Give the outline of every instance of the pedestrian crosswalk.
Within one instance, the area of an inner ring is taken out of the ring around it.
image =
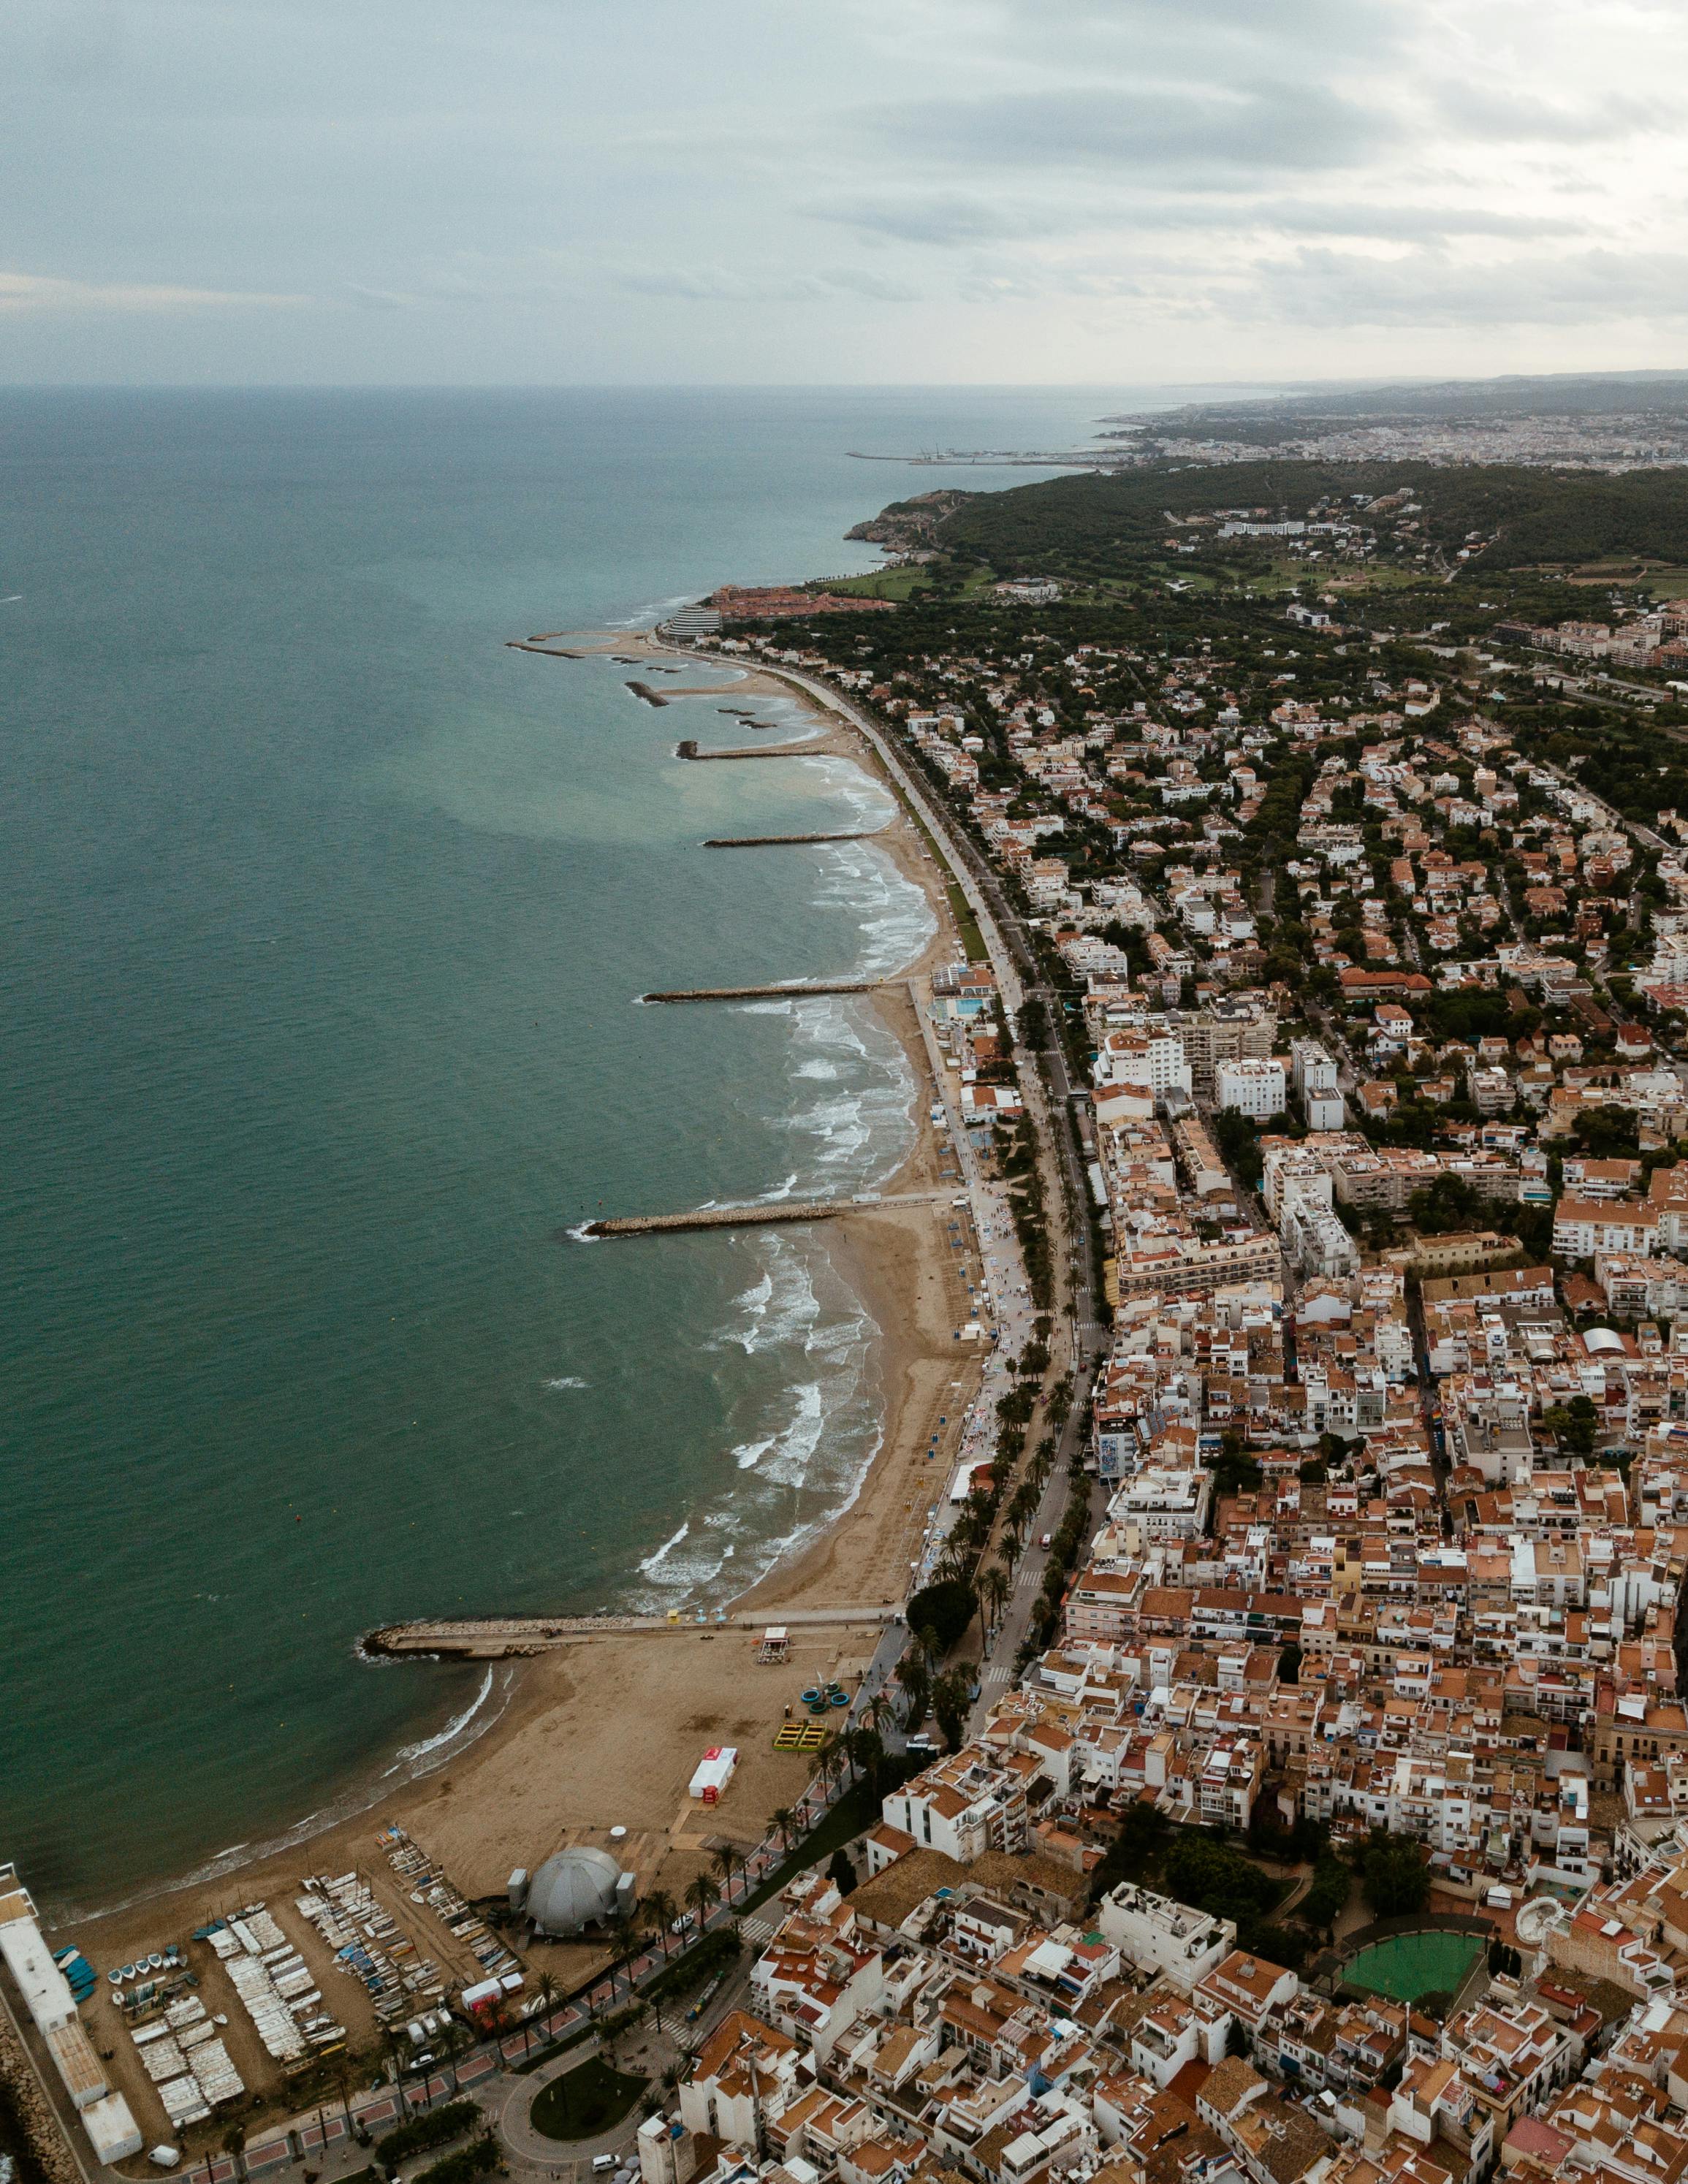
[[[983,1680],[984,1685],[1006,1685],[1011,1679],[1011,1669],[1006,1663],[991,1666],[986,1672]]]
[[[773,1922],[759,1912],[744,1918],[739,1923],[742,1934],[745,1940],[758,1943],[763,1942],[771,1938],[775,1930]]]

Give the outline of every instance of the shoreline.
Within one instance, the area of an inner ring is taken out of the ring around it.
[[[755,1841],[770,1811],[800,1794],[811,1763],[769,1747],[798,1681],[861,1668],[862,1640],[800,1630],[787,1671],[745,1670],[746,1639],[702,1630],[666,1635],[658,1652],[635,1635],[596,1637],[551,1655],[502,1663],[487,1719],[420,1769],[388,1782],[406,1750],[417,1757],[462,1713],[465,1691],[454,1693],[438,1724],[323,1808],[258,1846],[241,1845],[185,1875],[162,1879],[95,1913],[66,1914],[52,1930],[114,1961],[239,1902],[293,1890],[303,1874],[369,1864],[376,1823],[396,1819],[440,1860],[465,1895],[493,1893],[514,1864],[530,1865],[568,1842],[606,1841],[612,1825],[630,1829],[622,1847],[644,1891],[677,1892],[708,1862],[707,1844]],[[882,1414],[879,1433],[850,1497],[795,1553],[781,1558],[733,1600],[733,1608],[773,1612],[822,1599],[895,1602],[905,1596],[928,1512],[947,1496],[960,1430],[982,1377],[983,1358],[955,1349],[953,1329],[969,1316],[965,1286],[930,1206],[865,1208],[816,1232],[874,1326]],[[933,1188],[943,1144],[931,1121],[932,1067],[910,986],[960,949],[942,870],[868,738],[784,680],[738,669],[715,688],[794,699],[807,718],[850,746],[818,755],[845,757],[894,797],[895,815],[875,836],[902,877],[925,894],[938,928],[916,956],[867,998],[902,1047],[914,1081],[913,1142],[883,1189]],[[707,1817],[685,1800],[684,1783],[704,1744],[716,1736],[744,1740],[733,1795]],[[583,1976],[601,1950],[545,1946],[534,1964],[560,1981]],[[594,649],[695,660],[645,638],[617,632]],[[643,1724],[634,1751],[624,1735],[627,1719]]]

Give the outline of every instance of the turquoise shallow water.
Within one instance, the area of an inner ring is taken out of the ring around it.
[[[654,1209],[889,1174],[907,1142],[910,1088],[895,1042],[854,1003],[758,1011],[635,1008],[639,989],[895,967],[928,931],[924,904],[871,847],[737,856],[702,850],[705,833],[845,827],[887,806],[847,765],[686,767],[670,755],[678,735],[741,739],[708,700],[645,708],[611,663],[563,663],[504,649],[505,637],[638,617],[720,582],[838,572],[877,558],[839,535],[911,477],[844,460],[850,446],[1036,443],[1081,432],[1110,398],[910,395],[45,395],[0,393],[0,652],[6,1200],[0,1218],[0,1589],[8,1683],[0,1720],[0,1846],[49,1903],[88,1905],[278,1830],[437,1734],[477,1696],[472,1674],[357,1663],[359,1630],[409,1613],[725,1599],[850,1494],[874,1442],[878,1393],[866,1320],[819,1246],[770,1234],[581,1247],[555,1239],[585,1211]]]

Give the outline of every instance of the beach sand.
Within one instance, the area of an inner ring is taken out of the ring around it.
[[[319,1970],[326,2003],[348,2024],[355,2048],[374,2044],[375,2024],[360,1985],[336,1973],[292,1903],[304,1875],[360,1869],[440,1963],[454,1960],[445,1932],[393,1878],[375,1839],[382,1824],[398,1820],[469,1898],[503,1892],[508,1875],[571,1842],[608,1843],[611,1826],[627,1830],[616,1852],[637,1872],[641,1895],[659,1887],[677,1898],[723,1841],[747,1848],[762,1837],[769,1814],[801,1797],[813,1760],[772,1750],[772,1736],[811,1681],[861,1671],[872,1647],[866,1631],[797,1629],[785,1667],[758,1665],[751,1633],[688,1629],[649,1635],[606,1635],[501,1668],[509,1700],[490,1729],[429,1774],[396,1786],[348,1820],[218,1879],[169,1887],[64,1930],[101,1969],[157,1949],[226,1911],[265,1900]],[[948,1491],[961,1422],[978,1388],[982,1361],[955,1333],[971,1316],[963,1254],[947,1241],[941,1204],[865,1208],[819,1231],[877,1323],[886,1412],[880,1446],[852,1506],[805,1552],[769,1573],[738,1604],[777,1614],[805,1604],[869,1606],[902,1599],[928,1517]],[[955,1176],[954,1161],[929,1122],[933,1068],[909,987],[890,983],[873,1000],[904,1045],[919,1086],[916,1143],[889,1190],[940,1190]],[[879,841],[931,901],[940,930],[904,978],[919,980],[960,951],[940,869],[901,804]],[[694,1806],[686,1785],[704,1750],[720,1742],[739,1747],[739,1770],[718,1808]],[[601,1947],[544,1944],[530,1953],[529,1971],[571,1986],[604,1960]],[[148,2136],[163,2134],[163,2113],[125,2040],[113,2063]],[[231,2043],[250,2086],[275,2088],[254,2038]],[[722,688],[736,694],[794,694],[790,685],[750,675]],[[852,754],[883,784],[892,786],[866,741],[847,731]],[[620,635],[591,648],[627,655],[658,649]],[[215,1986],[209,1951],[196,1944],[192,1958]],[[230,1996],[231,2023],[252,2030]]]

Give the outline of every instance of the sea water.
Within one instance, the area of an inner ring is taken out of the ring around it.
[[[1029,474],[928,472],[850,461],[850,448],[1070,443],[1122,397],[1112,394],[0,393],[0,694],[5,1188],[0,1238],[0,1593],[8,1683],[0,1713],[0,1847],[51,1905],[86,1907],[261,1840],[474,1734],[500,1702],[500,1679],[481,1669],[360,1663],[359,1631],[407,1615],[722,1604],[849,1501],[877,1444],[881,1400],[869,1320],[816,1236],[771,1229],[582,1245],[566,1233],[590,1216],[881,1184],[907,1150],[915,1089],[901,1048],[866,1002],[830,998],[733,1008],[638,1006],[641,990],[895,971],[932,932],[926,901],[871,842],[737,854],[702,849],[705,835],[856,829],[889,817],[889,799],[847,760],[689,766],[671,755],[681,736],[739,745],[763,733],[721,713],[742,691],[648,707],[612,660],[566,661],[505,649],[508,638],[650,619],[716,585],[849,572],[878,558],[840,534],[887,499],[939,483],[1018,483]],[[805,717],[782,699],[755,707],[774,742]]]

